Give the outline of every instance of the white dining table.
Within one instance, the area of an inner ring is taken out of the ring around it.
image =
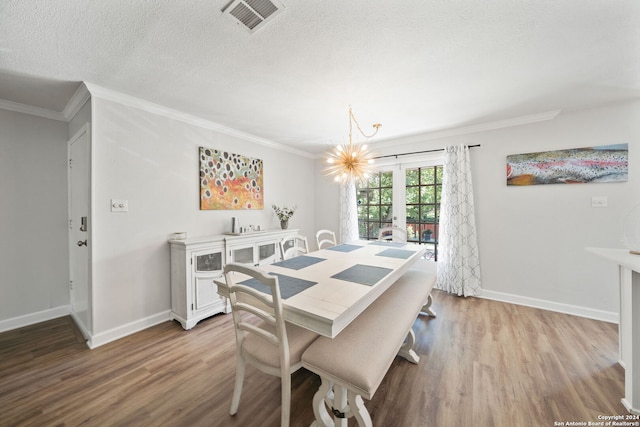
[[[259,267],[267,272],[278,275],[281,290],[284,316],[286,321],[313,331],[327,337],[334,338],[412,266],[425,252],[426,246],[410,243],[375,241],[356,241],[313,252],[295,258]],[[216,281],[219,293],[226,297],[228,293],[224,281]]]

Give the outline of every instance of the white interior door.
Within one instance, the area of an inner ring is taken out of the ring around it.
[[[87,339],[90,337],[92,329],[90,273],[90,260],[91,250],[89,213],[90,209],[90,137],[89,126],[87,123],[69,142],[69,236],[70,258],[70,296],[72,316]]]

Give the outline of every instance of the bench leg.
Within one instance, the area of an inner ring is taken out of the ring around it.
[[[334,384],[333,388],[334,400],[333,398],[332,410],[334,417],[334,423],[335,427],[348,427],[348,419],[350,415],[350,411],[348,399],[348,393],[346,388],[342,386],[338,386]]]
[[[321,386],[314,396],[313,401],[313,406],[314,414],[316,419],[311,425],[311,427],[348,427],[348,418],[355,417],[359,427],[373,427],[371,418],[364,404],[362,397],[348,390],[342,386],[332,384],[332,382],[321,377]],[[331,408],[332,415],[329,412],[327,407]]]
[[[325,403],[325,399],[328,405],[332,405],[333,399],[333,384],[329,381],[321,377],[321,385],[317,392],[314,394],[313,401],[313,408],[315,420],[311,425],[311,427],[334,427],[333,421],[327,410],[327,406]]]
[[[420,312],[421,313],[434,317],[436,317],[436,313],[431,308],[431,306],[433,302],[433,298],[431,292],[428,297],[427,301],[423,306]]]
[[[363,427],[371,427],[373,426],[371,418],[369,413],[364,404],[362,397],[353,393],[354,392],[348,391],[348,399],[351,403],[353,415],[358,422],[358,426]],[[355,406],[355,410],[353,409]]]
[[[420,359],[416,352],[414,351],[413,347],[415,344],[415,334],[412,328],[410,328],[404,343],[403,344],[398,353],[398,355],[404,358],[410,362],[418,365]]]

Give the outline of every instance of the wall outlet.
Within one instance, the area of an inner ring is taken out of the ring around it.
[[[607,196],[592,196],[591,201],[591,207],[598,208],[606,208],[608,205],[608,200]]]
[[[128,200],[115,199],[111,199],[111,212],[128,212]]]

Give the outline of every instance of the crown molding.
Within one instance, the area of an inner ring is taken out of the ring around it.
[[[70,99],[64,109],[62,113],[66,120],[66,121],[70,121],[78,112],[82,107],[90,98],[90,94],[85,84],[81,82],[74,94]]]
[[[314,158],[310,153],[295,149],[273,141],[221,125],[221,124],[173,109],[139,98],[101,87],[91,83],[85,82],[85,85],[92,96],[124,105],[194,125],[265,146],[290,153],[307,158]]]
[[[68,102],[62,112],[28,105],[0,99],[0,109],[2,109],[31,115],[63,122],[69,122],[90,97],[90,95],[85,85],[81,83],[76,90],[74,94]]]
[[[370,142],[370,146],[375,145],[375,148],[382,148],[390,146],[396,146],[399,144],[406,144],[449,137],[483,132],[505,128],[519,126],[544,121],[553,120],[560,114],[562,110],[558,109],[539,113],[490,122],[473,125],[451,128],[435,131],[382,140],[374,143]]]
[[[0,99],[0,109],[12,111],[41,117],[58,121],[69,122],[86,102],[93,96],[153,113],[211,130],[244,140],[311,159],[319,159],[324,157],[324,153],[311,153],[300,150],[260,137],[228,127],[215,122],[192,115],[139,98],[101,87],[92,83],[82,82],[67,104],[62,112],[27,105]],[[382,148],[449,137],[482,132],[546,121],[555,119],[563,110],[558,109],[539,113],[479,124],[452,128],[380,140],[369,144],[378,148]]]
[[[53,120],[66,122],[68,121],[62,113],[51,110],[27,105],[6,100],[0,99],[0,109],[2,109],[31,115]]]

